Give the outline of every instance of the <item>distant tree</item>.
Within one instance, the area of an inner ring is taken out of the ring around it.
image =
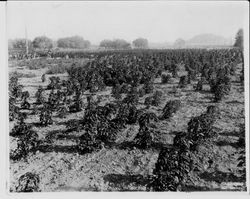
[[[243,38],[243,29],[239,29],[236,35],[235,40],[234,47],[238,47],[242,49],[243,49],[243,41],[244,43]]]
[[[8,48],[11,49],[25,49],[26,47],[26,39],[22,38],[18,38],[20,39],[9,40],[8,43]],[[31,40],[28,40],[28,48],[30,49],[32,48],[32,44]]]
[[[45,36],[40,36],[38,37],[37,37],[34,39],[32,43],[34,48],[47,49],[49,49],[53,47],[53,41],[49,38]]]
[[[143,38],[138,38],[136,39],[132,42],[135,48],[148,48],[148,40]]]
[[[129,44],[127,41],[126,41],[122,39],[117,39],[113,41],[114,45],[114,48],[117,49],[127,49],[131,48],[130,42]]]
[[[102,47],[106,48],[107,49],[130,49],[131,47],[130,43],[129,43],[126,41],[122,39],[114,39],[116,40],[111,41],[113,40],[105,40],[101,41],[99,46]]]
[[[178,39],[174,42],[174,47],[177,48],[183,48],[185,45],[185,40],[184,40],[180,38]]]
[[[64,48],[72,48],[81,49],[85,49],[90,47],[90,42],[88,40],[84,40],[83,37],[79,36],[73,36],[71,37],[67,37],[58,39],[57,43],[57,47]]]
[[[104,40],[101,41],[99,46],[105,48],[109,49],[107,48],[113,48],[113,41],[111,40],[106,40],[108,39]]]

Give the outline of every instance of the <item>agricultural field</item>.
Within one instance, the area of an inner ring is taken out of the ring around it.
[[[10,177],[9,184],[10,192],[41,192],[78,191],[183,191],[187,192],[200,191],[246,191],[245,144],[244,72],[243,54],[238,48],[210,50],[200,49],[152,50],[137,50],[94,52],[82,52],[72,53],[65,59],[65,52],[49,58],[45,56],[35,59],[9,60],[9,131]]]

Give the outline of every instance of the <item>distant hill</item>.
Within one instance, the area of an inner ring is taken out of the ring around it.
[[[149,42],[149,48],[155,49],[159,49],[178,48],[210,48],[217,47],[221,48],[231,46],[233,45],[232,40],[228,38],[226,38],[222,36],[211,34],[199,34],[201,35],[197,35],[188,40],[184,40],[180,38],[178,39],[174,42],[173,43],[169,42],[155,43],[157,42]],[[179,42],[182,41],[181,43]]]
[[[188,46],[228,46],[232,45],[232,41],[230,39],[224,38],[224,37],[212,34],[199,34],[201,35],[197,35],[190,39],[185,42],[185,45]]]

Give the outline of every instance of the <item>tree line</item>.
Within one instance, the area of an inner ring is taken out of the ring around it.
[[[32,40],[27,40],[29,50],[36,49],[51,49],[55,47],[62,48],[83,49],[88,49],[92,46],[89,40],[85,40],[83,37],[79,36],[74,36],[61,38],[59,39],[55,42],[51,39],[45,36],[41,36],[34,38],[33,42]],[[120,39],[110,40],[106,39],[100,42],[99,46],[100,48],[109,49],[123,49],[140,48],[148,48],[148,40],[143,38],[137,38],[131,44],[125,40],[124,39]],[[26,47],[26,39],[22,38],[18,39],[10,40],[8,42],[8,47],[10,50],[15,49],[25,49]]]
[[[54,47],[62,48],[81,49],[88,49],[92,46],[89,40],[85,40],[83,37],[79,36],[74,36],[61,38],[59,39],[55,42],[51,39],[45,36],[38,36],[40,37],[36,37],[33,41],[29,40],[27,41],[28,47],[30,50],[35,49],[51,49]],[[99,45],[99,48],[104,49],[114,49],[112,50],[129,49],[134,48],[147,49],[148,47],[148,40],[144,38],[137,38],[130,43],[127,41],[123,39],[113,39],[115,40],[106,39],[102,40]],[[8,46],[9,50],[16,49],[25,49],[26,47],[26,39],[22,38],[21,39],[17,39],[11,40],[8,41]],[[235,37],[235,40],[234,47],[238,47],[243,50],[243,29],[240,29],[237,33]],[[174,45],[177,47],[183,46],[184,40],[180,39],[179,39],[177,40],[176,40]]]

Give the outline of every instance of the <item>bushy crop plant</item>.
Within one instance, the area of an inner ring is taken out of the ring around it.
[[[154,126],[155,122],[159,121],[158,120],[158,118],[156,114],[152,112],[147,112],[142,114],[141,114],[138,120],[140,128],[141,127],[150,127]]]
[[[16,99],[21,97],[22,94],[22,90],[23,86],[18,83],[18,77],[15,75],[14,75],[10,78],[9,83],[9,95],[12,97]]]
[[[126,83],[122,83],[121,86],[121,93],[128,93],[130,91],[131,87],[130,85]]]
[[[38,146],[40,142],[39,142],[37,133],[32,130],[30,128],[26,130],[24,134],[18,137],[17,138],[17,148],[10,152],[10,159],[15,160],[13,161],[18,161],[22,159],[23,157],[24,159],[27,157],[28,153],[34,149]]]
[[[246,176],[246,151],[244,147],[243,149],[241,149],[239,153],[239,157],[237,159],[238,163],[237,164],[237,168],[241,178],[243,178],[245,182]]]
[[[186,75],[182,76],[181,75],[178,86],[180,88],[185,88],[188,84],[189,83],[188,80],[188,76],[184,76]]]
[[[52,107],[49,105],[51,104],[45,103],[44,102],[42,110],[40,112],[40,123],[41,125],[46,126],[53,124],[52,115]]]
[[[118,84],[114,84],[116,85],[112,87],[112,93],[111,91],[112,97],[113,97],[117,100],[120,100],[122,97],[121,92],[122,94],[121,85],[119,83]]]
[[[181,150],[190,150],[191,145],[192,147],[193,141],[193,140],[189,138],[191,137],[189,137],[187,132],[173,132],[176,136],[174,138],[173,142],[173,146]]]
[[[188,173],[192,170],[192,161],[191,156],[189,150],[177,149],[179,148],[174,147],[172,148],[163,148],[160,152],[157,161],[155,165],[155,169],[153,170],[153,174],[151,177],[150,182],[147,186],[147,190],[160,191],[178,191],[185,182],[188,177]]]
[[[214,69],[216,68],[210,69],[209,74],[208,81],[210,86],[210,90],[214,95],[214,101],[217,102],[221,101],[224,97],[224,96],[229,94],[231,87],[230,70],[229,72],[227,66],[225,66],[220,68]]]
[[[27,114],[22,112],[19,112],[17,118],[18,119],[17,123],[13,128],[10,133],[11,136],[16,137],[21,136],[27,134],[27,130],[28,131],[30,130],[30,126],[25,123],[24,121],[27,117]]]
[[[44,83],[46,81],[46,77],[44,73],[41,77],[42,82]]]
[[[236,154],[238,155],[237,160],[238,161],[237,168],[241,178],[245,179],[246,177],[246,139],[244,138],[246,138],[245,134],[246,136],[245,128],[245,124],[241,124],[240,126],[239,137],[237,144],[240,149],[240,151]]]
[[[141,97],[142,97],[146,94],[144,88],[140,88],[138,92],[140,98]]]
[[[161,82],[162,84],[166,84],[169,83],[170,79],[171,79],[171,75],[167,74],[162,74],[161,77]]]
[[[18,122],[14,127],[10,133],[10,135],[17,138],[17,148],[12,151],[11,150],[10,157],[11,159],[15,161],[15,160],[19,160],[26,157],[29,151],[34,148],[38,145],[38,137],[37,133],[32,130],[31,131],[31,126],[26,124],[24,121],[26,119],[27,115],[25,113],[21,113],[20,111],[18,118]]]
[[[138,67],[134,67],[136,68],[132,68],[132,70],[130,70],[129,75],[128,75],[131,79],[130,83],[132,87],[138,87],[140,83],[142,76],[143,75],[141,71],[140,72]]]
[[[24,109],[30,109],[30,104],[27,100],[27,99],[29,96],[29,92],[27,91],[23,93],[22,98],[21,108]]]
[[[41,86],[40,85],[36,93],[35,94],[36,100],[36,104],[39,104],[37,105],[42,104],[45,102],[44,91],[43,87]]]
[[[155,93],[153,94],[153,98],[152,105],[155,106],[159,106],[163,95],[164,94],[160,91],[159,90],[155,91]]]
[[[39,192],[40,190],[39,186],[40,184],[40,180],[39,175],[34,173],[28,172],[24,174],[18,179],[18,184],[16,188],[16,192]]]
[[[178,68],[176,64],[172,61],[171,63],[170,70],[171,74],[172,72],[172,77],[174,78],[178,78]]]
[[[162,92],[157,90],[158,91],[154,91],[156,92],[151,96],[146,97],[144,101],[144,106],[145,104],[146,108],[148,108],[152,105],[153,106],[159,106],[162,98],[163,94]]]
[[[138,118],[138,113],[139,113],[135,105],[136,104],[128,103],[121,103],[119,106],[118,112],[116,117],[115,119],[117,123],[120,127],[120,128],[124,128],[126,125],[127,124],[135,124],[137,122]]]
[[[171,100],[169,101],[168,101],[163,109],[163,113],[162,114],[160,117],[161,120],[168,119],[173,116],[173,114],[177,112],[180,108],[181,104],[181,101],[179,100]]]
[[[228,76],[226,76],[222,79],[217,80],[217,81],[214,88],[214,101],[217,102],[221,101],[222,100],[224,96],[229,94],[231,88],[231,84],[230,79]]]
[[[142,113],[139,118],[139,127],[140,125],[139,131],[136,136],[134,140],[135,140],[136,146],[137,146],[142,149],[147,149],[151,147],[153,140],[154,135],[156,134],[155,127],[155,122],[159,121],[158,120],[157,116],[154,113],[150,112],[145,112],[147,113]]]
[[[143,89],[144,89],[146,94],[149,94],[153,92],[154,90],[154,88],[153,79],[151,79],[145,83],[144,84]]]
[[[51,90],[51,91],[49,95],[47,103],[50,107],[50,108],[54,110],[55,109],[56,109],[59,103],[57,97],[56,92],[55,94],[54,90]]]
[[[69,111],[68,105],[66,104],[61,105],[63,106],[58,107],[57,112],[57,116],[60,118],[65,118],[67,114]]]
[[[86,77],[87,83],[87,89],[90,89],[90,92],[94,93],[95,92],[104,90],[106,87],[105,83],[104,82],[103,78],[100,74],[96,69],[90,69],[87,73]]]
[[[95,150],[100,150],[103,145],[111,143],[115,141],[118,130],[119,131],[120,127],[113,118],[116,111],[116,107],[111,104],[107,104],[109,105],[95,107],[97,106],[88,106],[85,111],[85,115],[83,120],[83,124],[85,132],[80,138],[78,144],[78,148],[80,153],[89,153]]]
[[[13,120],[18,118],[19,111],[19,107],[16,105],[16,101],[15,98],[10,96],[9,99],[9,120],[11,121],[15,121]]]
[[[200,81],[199,79],[195,88],[196,91],[202,91],[203,89],[203,85],[205,82],[205,78],[203,77],[201,77]]]
[[[29,92],[27,91],[25,91],[21,93],[21,100],[24,100],[29,98],[30,96]]]
[[[137,90],[137,87],[131,87],[130,91],[128,93],[125,98],[124,98],[122,102],[126,104],[134,105],[138,104],[139,100],[139,94]]]
[[[149,96],[147,97],[146,97],[144,101],[144,105],[145,105],[147,109],[152,105],[153,101],[153,96]]]
[[[209,139],[209,138],[213,138],[216,134],[213,128],[213,124],[215,123],[219,116],[220,112],[217,106],[208,106],[207,109],[206,113],[202,114],[199,116],[191,118],[191,119],[188,123],[188,139],[192,141],[192,145],[191,148],[192,150],[196,150],[197,146],[202,143]]]
[[[154,128],[146,127],[142,127],[138,129],[140,130],[139,131],[136,136],[135,139],[134,138],[137,147],[143,149],[147,149],[151,147],[152,145],[153,139],[154,133],[155,135],[155,130]]]
[[[49,78],[50,80],[50,82],[48,86],[47,87],[48,90],[61,89],[60,82],[60,78],[58,77],[53,76]]]
[[[96,150],[100,150],[102,146],[102,142],[101,144],[100,140],[96,140],[96,136],[95,134],[91,134],[91,133],[87,131],[82,135],[80,136],[77,144],[78,152],[81,154],[90,153]]]
[[[75,96],[74,102],[73,104],[69,106],[69,111],[72,112],[77,112],[82,111],[83,107],[83,104],[81,96],[81,92],[78,90],[77,89]]]

